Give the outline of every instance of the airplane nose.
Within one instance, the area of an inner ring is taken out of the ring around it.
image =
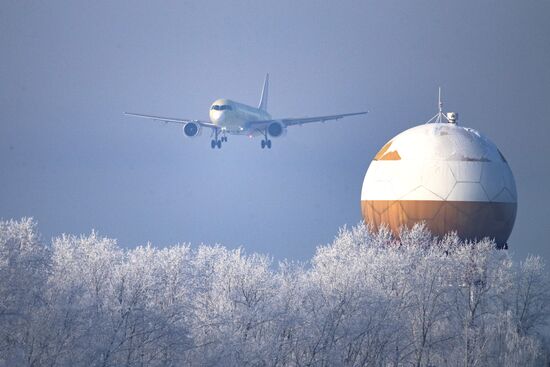
[[[225,122],[226,118],[226,116],[225,112],[219,112],[217,117],[217,121],[220,123],[221,123]]]
[[[211,122],[216,123],[220,123],[221,121],[221,117],[222,115],[220,111],[210,111],[210,118]]]

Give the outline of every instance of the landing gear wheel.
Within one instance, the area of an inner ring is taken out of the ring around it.
[[[271,149],[272,144],[271,140],[267,140],[266,145],[268,149]]]
[[[217,145],[216,140],[211,140],[211,147],[213,150],[216,146]]]
[[[263,140],[261,142],[261,147],[263,150],[266,146],[266,142],[267,141]]]
[[[221,149],[222,141],[220,140],[218,140],[216,144],[218,149]]]

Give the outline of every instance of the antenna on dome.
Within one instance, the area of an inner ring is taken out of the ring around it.
[[[443,102],[441,96],[441,87],[438,87],[438,110],[437,114],[427,121],[426,123],[433,123],[431,122],[439,123],[443,123],[444,118],[448,123],[456,124],[458,117],[458,113],[452,112],[450,112],[446,114],[443,113]]]
[[[442,118],[445,117],[446,118],[442,111],[443,103],[441,99],[441,87],[438,87],[438,110],[437,114],[427,121],[426,123],[430,123],[434,122],[436,123],[440,123],[442,122]]]
[[[441,98],[441,87],[438,87],[438,122],[441,123],[441,118],[443,114],[442,110],[443,104]]]

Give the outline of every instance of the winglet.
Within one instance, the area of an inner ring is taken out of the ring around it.
[[[269,74],[266,74],[265,80],[263,85],[261,97],[260,102],[258,108],[264,111],[267,111],[268,94],[269,80]]]

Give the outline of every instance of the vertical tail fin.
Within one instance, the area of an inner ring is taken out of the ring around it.
[[[262,110],[267,111],[268,94],[269,80],[269,74],[266,74],[265,80],[263,86],[260,102],[258,108]]]

